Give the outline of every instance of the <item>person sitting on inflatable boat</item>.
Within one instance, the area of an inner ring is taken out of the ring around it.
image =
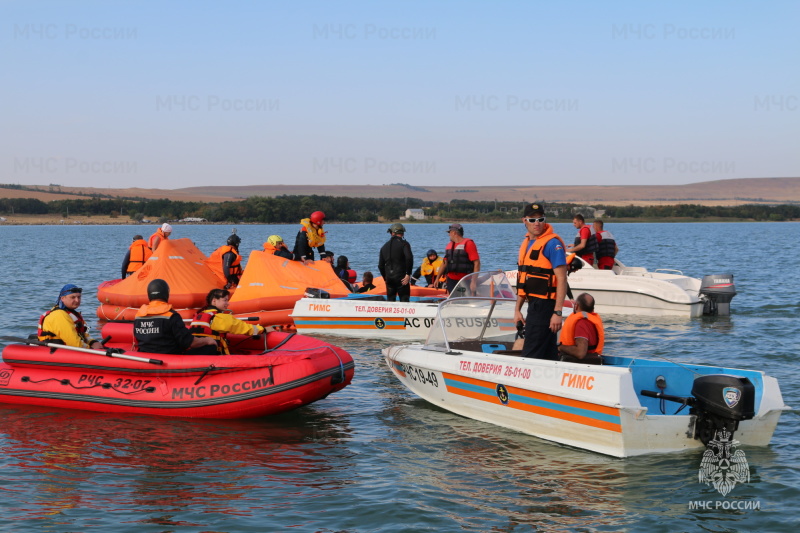
[[[266,253],[269,254],[288,259],[293,259],[292,253],[291,253],[286,246],[281,236],[277,235],[271,235],[263,246]]]
[[[134,334],[138,347],[138,352],[166,354],[181,354],[190,349],[195,349],[205,346],[217,347],[215,341],[209,337],[194,337],[185,325],[180,314],[173,310],[172,306],[168,303],[170,290],[167,282],[161,279],[154,279],[148,284],[147,289],[149,303],[142,306],[137,312],[134,321]]]
[[[274,331],[273,327],[269,326],[265,328],[257,324],[251,324],[235,318],[228,311],[230,292],[224,289],[211,289],[206,298],[207,305],[197,313],[190,325],[189,330],[195,337],[210,338],[215,341],[215,346],[204,346],[196,350],[189,350],[192,355],[229,355],[230,353],[226,337],[228,333],[256,336]]]
[[[41,341],[81,348],[104,349],[100,342],[91,338],[88,333],[88,329],[82,315],[77,310],[81,303],[82,289],[73,284],[66,284],[61,290],[54,306],[48,311],[41,315],[38,325],[37,337]]]

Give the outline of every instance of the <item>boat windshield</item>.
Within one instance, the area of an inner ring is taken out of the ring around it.
[[[455,342],[460,350],[467,346],[481,351],[483,345],[502,345],[506,348],[513,344],[517,331],[513,320],[516,301],[515,294],[502,271],[476,273],[466,277],[457,285],[450,298],[440,303],[437,313],[437,317],[430,331],[425,347],[432,350],[448,352],[452,350]]]
[[[516,299],[516,292],[512,287],[506,275],[503,271],[497,270],[498,271],[480,272],[469,274],[460,280],[453,290],[449,298],[463,297],[467,296],[509,299]]]

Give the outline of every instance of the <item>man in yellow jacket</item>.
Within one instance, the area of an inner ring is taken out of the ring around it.
[[[91,338],[88,333],[88,328],[81,314],[77,309],[81,305],[82,289],[73,284],[66,284],[61,290],[54,306],[40,317],[37,334],[40,341],[41,341],[81,348],[104,349],[100,342]]]
[[[257,324],[250,324],[238,319],[227,313],[230,297],[230,291],[223,289],[211,289],[206,298],[207,305],[199,311],[191,323],[189,329],[195,337],[213,338],[217,346],[205,347],[198,350],[193,350],[189,353],[195,354],[212,355],[218,354],[225,355],[230,353],[226,337],[228,333],[257,336],[263,333],[268,333],[275,330],[270,326],[266,328]]]

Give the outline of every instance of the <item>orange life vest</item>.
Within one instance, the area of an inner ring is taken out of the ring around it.
[[[142,238],[132,243],[129,249],[129,262],[126,273],[131,274],[143,266],[148,259],[152,256],[152,251],[148,245]]]
[[[546,244],[552,239],[558,239],[564,247],[563,241],[558,235],[554,233],[550,224],[545,224],[545,232],[535,239],[529,249],[530,234],[526,234],[519,249],[517,290],[519,295],[547,299],[555,299],[557,282],[552,265],[543,252]]]
[[[223,256],[227,253],[231,252],[235,254],[235,258],[229,269],[229,274],[240,277],[243,271],[241,264],[241,256],[233,246],[229,245],[223,245],[212,253],[207,260],[207,264],[214,270],[223,273]]]
[[[167,240],[169,237],[163,232],[161,228],[159,228],[148,238],[148,246],[151,250],[155,250],[158,246],[162,240]]]
[[[570,314],[565,320],[560,333],[560,341],[562,345],[571,346],[575,346],[575,339],[574,335],[576,326],[579,320],[586,319],[590,321],[595,327],[598,337],[598,341],[597,345],[588,347],[587,353],[592,353],[601,354],[604,346],[604,329],[602,321],[600,317],[597,313],[589,313],[582,311]]]

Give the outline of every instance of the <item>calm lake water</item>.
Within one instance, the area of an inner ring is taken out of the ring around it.
[[[557,445],[449,413],[414,397],[395,380],[379,355],[385,342],[327,339],[351,352],[357,364],[352,385],[320,402],[277,417],[243,421],[203,421],[62,411],[0,404],[0,523],[3,531],[227,532],[276,531],[293,527],[297,531],[797,531],[800,488],[797,409],[784,414],[769,448],[742,447],[750,467],[750,483],[737,485],[726,497],[698,481],[699,451],[620,460]],[[607,318],[607,354],[668,358],[763,370],[779,379],[786,404],[800,407],[800,387],[794,373],[800,348],[796,319],[800,310],[800,282],[794,272],[797,254],[789,251],[800,236],[800,225],[790,223],[608,224],[620,244],[620,261],[632,266],[678,269],[691,276],[733,272],[738,292],[729,317],[687,319]],[[156,226],[0,226],[0,281],[8,300],[0,326],[1,335],[25,336],[34,332],[39,314],[51,305],[63,283],[72,282],[84,287],[83,313],[94,326],[97,284],[119,276],[120,263],[133,233],[151,234]],[[354,270],[377,272],[378,249],[387,238],[387,225],[329,225],[329,250],[348,256]],[[465,235],[477,241],[484,269],[512,268],[524,230],[521,224],[465,224]],[[428,248],[444,251],[446,224],[409,225],[407,235],[418,263]],[[225,242],[231,226],[174,226],[173,238],[190,237],[206,255]],[[293,243],[298,225],[266,226],[238,226],[243,251],[260,247],[275,232]],[[559,224],[555,229],[570,242],[575,232],[571,225]],[[699,500],[712,508],[692,508]]]

